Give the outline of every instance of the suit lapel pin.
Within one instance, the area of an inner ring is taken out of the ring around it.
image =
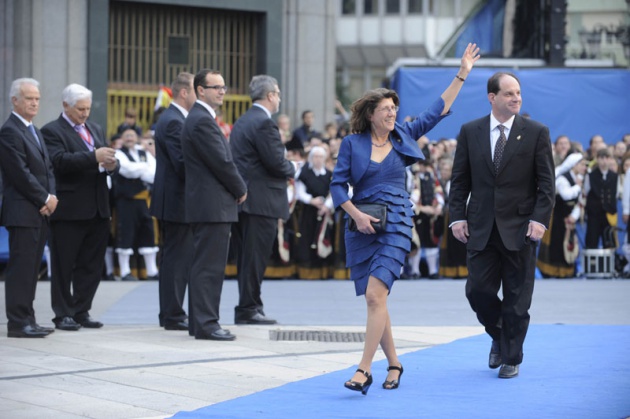
[[[518,135],[516,138],[516,140],[521,140],[521,135]]]

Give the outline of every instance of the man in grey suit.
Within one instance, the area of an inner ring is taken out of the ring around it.
[[[35,79],[23,78],[13,81],[10,91],[13,112],[0,129],[0,164],[3,182],[3,199],[0,220],[9,232],[9,246],[10,256],[5,272],[5,293],[8,337],[23,338],[40,338],[52,333],[55,329],[39,326],[36,321],[33,305],[41,260],[48,235],[48,218],[56,209],[58,201],[55,195],[56,187],[52,164],[41,134],[31,121],[38,114],[40,98],[39,84]]]
[[[271,255],[271,246],[276,235],[278,219],[288,219],[289,213],[287,194],[287,180],[293,177],[295,173],[294,165],[285,158],[285,149],[282,143],[279,130],[270,115],[279,112],[280,100],[280,91],[276,79],[267,75],[254,76],[250,84],[250,95],[254,105],[235,122],[230,138],[230,145],[236,165],[248,188],[249,196],[240,209],[238,223],[235,227],[232,238],[236,241],[233,247],[236,251],[239,291],[239,302],[235,309],[235,324],[273,324],[277,322],[265,315],[261,294],[261,287],[265,270]]]
[[[463,125],[460,132],[453,167],[449,202],[451,226],[454,236],[460,241],[467,244],[467,260],[469,275],[466,286],[466,295],[480,322],[493,340],[489,357],[489,368],[500,367],[499,378],[517,377],[523,357],[523,346],[529,323],[529,311],[533,293],[537,243],[546,231],[555,199],[555,175],[548,127],[519,115],[522,102],[520,82],[513,73],[497,72],[487,82],[488,99],[492,107],[491,114]],[[503,286],[503,301],[496,295]]]
[[[186,313],[183,308],[184,295],[188,284],[193,245],[190,227],[185,221],[185,169],[181,143],[181,135],[186,118],[196,99],[193,83],[194,75],[183,71],[172,83],[173,102],[160,116],[155,127],[156,159],[156,170],[151,202],[151,214],[160,221],[161,236],[163,244],[159,280],[159,324],[167,330],[189,330]]]
[[[194,79],[194,87],[197,99],[186,120],[182,134],[182,147],[186,174],[185,193],[186,222],[191,224],[194,246],[189,289],[190,302],[189,319],[189,333],[197,339],[224,340],[234,340],[236,337],[219,325],[219,306],[227,258],[231,223],[238,221],[237,205],[243,203],[247,197],[247,188],[235,165],[227,142],[215,120],[215,109],[221,106],[227,88],[220,72],[204,69],[197,73]]]

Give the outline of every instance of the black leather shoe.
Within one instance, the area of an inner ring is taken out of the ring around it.
[[[155,281],[159,280],[159,276],[157,275],[153,275],[151,276],[147,276],[146,280],[150,280]]]
[[[195,339],[208,340],[228,341],[232,341],[236,339],[236,336],[232,334],[227,330],[223,329],[218,329],[208,335],[204,334],[199,334],[195,336]]]
[[[501,361],[500,342],[493,339],[491,349],[489,356],[489,368],[494,369],[495,369],[501,366]]]
[[[27,325],[20,329],[8,330],[7,336],[11,338],[42,338],[50,334],[51,332],[46,331],[38,329],[30,325]]]
[[[131,274],[127,274],[120,279],[123,281],[138,281],[138,278],[134,276]]]
[[[81,319],[75,318],[75,321],[85,328],[99,328],[103,327],[103,323],[100,322],[95,320],[89,316],[86,317]]]
[[[179,321],[181,322],[171,323],[167,323],[164,325],[164,329],[167,330],[188,330],[189,328],[189,324],[185,321]]]
[[[513,378],[519,375],[519,366],[517,365],[513,365],[503,364],[500,369],[498,377],[501,378]]]
[[[54,332],[54,328],[44,327],[36,323],[32,324],[32,326],[35,330],[39,330],[45,332],[46,332],[49,334]]]
[[[275,320],[270,318],[263,315],[259,313],[256,313],[255,315],[249,318],[245,319],[237,319],[235,320],[235,324],[247,324],[264,325],[268,325],[275,324],[278,322]]]
[[[57,329],[68,331],[76,331],[80,329],[81,328],[81,324],[77,323],[72,317],[68,316],[64,317],[60,320],[53,320]]]

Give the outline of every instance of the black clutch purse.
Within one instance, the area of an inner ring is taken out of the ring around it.
[[[380,220],[379,222],[372,222],[372,226],[377,233],[385,230],[387,219],[387,205],[383,204],[373,203],[355,203],[354,205],[362,212]],[[352,217],[349,217],[348,223],[348,227],[350,231],[357,231],[356,223]]]

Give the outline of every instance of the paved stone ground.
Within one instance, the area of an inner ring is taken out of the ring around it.
[[[362,332],[365,324],[365,306],[363,298],[354,296],[354,286],[348,281],[322,281],[268,280],[262,288],[267,314],[280,320],[277,326],[233,326],[233,308],[238,298],[235,280],[226,280],[221,310],[222,324],[238,336],[235,342],[196,341],[187,332],[165,331],[157,326],[158,294],[156,282],[105,282],[100,285],[91,315],[105,323],[103,329],[72,332],[57,331],[45,339],[7,339],[4,311],[4,283],[0,283],[0,308],[3,314],[0,329],[0,418],[165,418],[179,411],[194,409],[355,365],[361,354],[362,343],[273,341],[269,339],[269,330],[304,330]],[[468,305],[464,295],[464,281],[444,280],[432,281],[397,281],[390,296],[389,304],[397,347],[401,354],[423,349],[465,337],[483,333]],[[533,324],[630,324],[630,280],[537,280],[531,315]],[[35,305],[38,323],[50,326],[53,315],[50,308],[49,283],[40,281]]]

